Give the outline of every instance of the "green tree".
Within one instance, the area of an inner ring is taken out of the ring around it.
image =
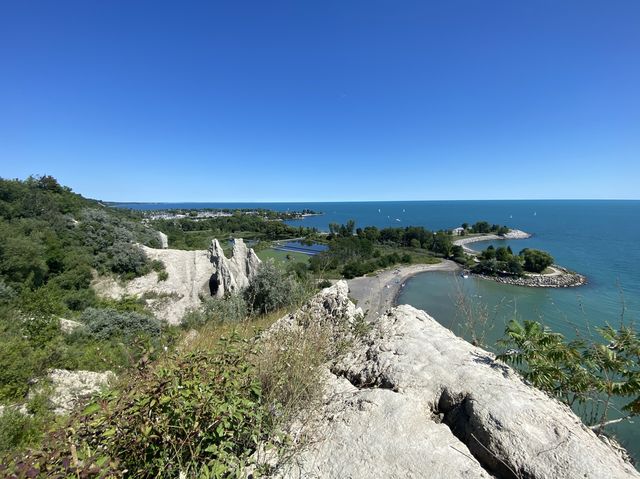
[[[522,324],[512,319],[507,326],[504,338],[497,343],[503,348],[503,352],[496,357],[501,360],[513,364],[523,376],[535,386],[555,396],[570,406],[594,402],[604,405],[599,416],[592,418],[592,424],[601,431],[606,425],[627,419],[640,413],[640,340],[635,328],[623,325],[617,329],[611,327],[597,328],[600,338],[587,341],[581,339],[567,341],[562,334],[556,333],[536,321],[526,321]],[[628,400],[623,409],[629,415],[613,420],[608,420],[611,402],[616,397]]]
[[[495,256],[498,261],[507,261],[511,256],[511,254],[507,248],[501,246],[495,250]]]
[[[553,264],[554,258],[548,253],[544,251],[533,249],[525,248],[518,254],[523,258],[524,264],[523,264],[525,271],[536,273],[541,273],[549,266]]]

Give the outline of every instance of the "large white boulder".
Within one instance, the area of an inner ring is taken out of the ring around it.
[[[511,368],[495,360],[493,355],[462,340],[422,311],[403,304],[378,318],[370,334],[347,355],[328,367],[324,406],[318,412],[319,419],[310,432],[314,436],[281,473],[282,477],[337,478],[405,477],[444,478],[625,478],[640,477],[637,471],[607,444],[598,438],[569,408],[542,392],[525,384]],[[311,303],[332,308],[334,304],[348,302],[345,287],[339,286],[322,291]],[[315,316],[321,321],[333,316],[321,312]],[[290,325],[299,325],[299,321],[290,321]]]
[[[54,369],[49,372],[48,377],[52,384],[52,389],[49,399],[54,413],[59,415],[70,413],[79,402],[87,399],[108,385],[109,381],[115,380],[115,374],[109,371],[103,372],[81,371],[72,371],[60,369]]]

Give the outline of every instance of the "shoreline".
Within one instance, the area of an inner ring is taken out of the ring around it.
[[[544,274],[528,273],[522,277],[500,276],[490,276],[473,273],[470,274],[475,277],[492,281],[503,284],[508,284],[516,286],[539,288],[561,288],[576,287],[584,285],[588,283],[586,276],[580,274],[555,264],[550,267],[556,271],[551,274]]]
[[[523,230],[512,229],[506,235],[489,234],[485,234],[477,236],[467,237],[463,237],[453,241],[453,245],[461,246],[466,254],[471,254],[475,256],[479,254],[479,251],[473,249],[465,245],[479,242],[497,240],[508,240],[527,239],[532,237],[532,234],[522,231]]]
[[[583,275],[569,270],[561,266],[555,264],[550,267],[555,271],[550,274],[544,274],[526,273],[523,277],[506,276],[492,276],[474,273],[469,273],[473,276],[481,279],[490,280],[502,284],[507,284],[524,287],[545,288],[556,288],[577,287],[587,284],[587,278]],[[497,240],[505,240],[528,239],[533,235],[520,230],[510,230],[507,234],[502,236],[493,234],[482,235],[466,238],[462,238],[454,241],[454,244],[463,247],[464,252],[470,255],[478,256],[480,252],[465,245],[479,242]]]
[[[418,274],[431,271],[440,271],[457,272],[465,270],[463,266],[451,260],[443,259],[440,263],[431,265],[423,264],[416,264],[388,269],[377,273],[373,276],[358,277],[347,281],[349,286],[350,295],[365,312],[365,317],[370,320],[396,306],[399,295],[406,282]],[[540,288],[558,288],[575,287],[587,284],[587,277],[555,264],[551,268],[555,271],[550,274],[529,274],[523,277],[495,276],[489,276],[470,273],[473,277],[516,286]],[[462,238],[454,241],[455,245],[462,246],[466,253],[476,256],[480,253],[465,245],[483,241],[525,239],[529,238],[533,235],[520,230],[512,230],[506,235],[502,236],[491,234]]]
[[[366,276],[347,280],[350,296],[357,301],[357,306],[362,308],[368,321],[374,319],[397,305],[397,299],[403,287],[407,281],[418,274],[431,271],[443,271],[454,272],[462,270],[461,266],[450,260],[443,260],[438,264],[416,264],[389,269],[380,272],[373,276]]]

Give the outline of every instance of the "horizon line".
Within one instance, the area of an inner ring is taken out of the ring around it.
[[[640,198],[535,198],[477,199],[432,199],[410,200],[332,200],[328,201],[316,200],[242,200],[208,201],[118,201],[106,200],[91,198],[97,201],[112,204],[178,204],[233,204],[237,203],[254,204],[260,204],[269,203],[276,204],[299,203],[374,203],[395,202],[399,203],[440,202],[489,201],[640,201]]]

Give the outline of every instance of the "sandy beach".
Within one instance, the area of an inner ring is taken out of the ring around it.
[[[532,235],[523,231],[513,229],[504,235],[488,234],[476,236],[462,237],[459,239],[453,241],[454,245],[462,246],[464,250],[467,254],[477,255],[478,251],[466,246],[472,243],[493,240],[525,239],[530,238]]]
[[[367,319],[371,320],[393,307],[397,296],[406,281],[416,274],[429,271],[457,271],[461,269],[459,265],[449,260],[444,260],[437,264],[417,264],[406,266],[402,266],[380,272],[373,276],[360,277],[348,280],[350,295],[353,299],[357,300],[357,304],[366,314]]]

